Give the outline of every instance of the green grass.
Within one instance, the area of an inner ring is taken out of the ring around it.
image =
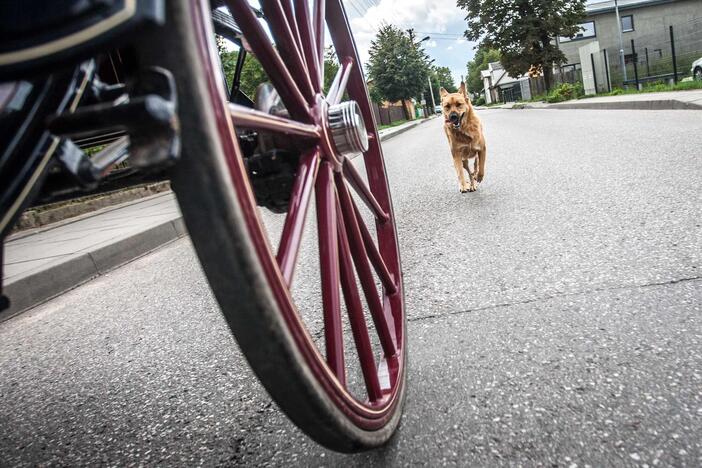
[[[404,119],[403,119],[390,123],[392,124],[384,125],[380,125],[379,124],[378,129],[381,130],[398,126],[408,122],[408,120]]]

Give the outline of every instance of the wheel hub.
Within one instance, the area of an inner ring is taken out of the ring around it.
[[[327,118],[329,134],[339,155],[344,155],[368,151],[368,136],[360,108],[355,101],[347,101],[342,103],[330,106],[327,111]]]

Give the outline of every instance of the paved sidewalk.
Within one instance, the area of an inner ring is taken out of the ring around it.
[[[679,91],[635,94],[595,97],[550,104],[545,102],[523,103],[511,103],[496,107],[518,109],[522,108],[537,109],[592,109],[615,110],[702,110],[702,90],[694,90],[690,91]]]
[[[175,196],[172,191],[138,200],[117,205],[30,231],[24,231],[9,237],[5,243],[4,270],[4,292],[12,301],[10,309],[0,313],[0,322],[153,250],[187,234]],[[380,131],[381,141],[394,137],[432,118],[416,120],[399,126]]]
[[[168,192],[139,200],[118,205],[29,232],[22,232],[10,237],[5,243],[4,292],[12,301],[11,307],[0,315],[0,320],[8,318],[23,310],[46,300],[186,234],[174,193]]]

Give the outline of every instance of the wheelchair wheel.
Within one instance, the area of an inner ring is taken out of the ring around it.
[[[226,2],[248,45],[265,70],[287,110],[286,116],[272,115],[228,102],[221,73],[208,0],[165,1],[168,10],[167,31],[157,39],[168,46],[151,60],[168,68],[176,76],[183,149],[182,159],[174,169],[173,184],[197,254],[222,311],[242,351],[261,382],[285,414],[308,435],[333,450],[348,452],[375,447],[387,441],[399,423],[405,393],[406,339],[402,275],[395,222],[379,137],[360,63],[341,0],[294,1],[261,1],[263,12],[275,46],[247,1]],[[300,150],[277,248],[262,222],[253,182],[239,142],[243,129],[280,136]],[[305,285],[321,295],[320,328],[313,329],[302,317],[307,312],[295,303],[291,290],[304,230],[309,224],[315,232],[320,274],[317,286]],[[329,90],[322,90],[325,24],[341,65]],[[352,391],[355,374],[360,391]],[[361,152],[353,162],[348,157]]]

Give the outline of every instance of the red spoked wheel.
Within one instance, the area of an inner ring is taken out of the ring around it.
[[[256,374],[283,411],[312,438],[337,451],[355,451],[384,444],[399,423],[404,396],[406,345],[403,288],[397,235],[381,147],[359,59],[341,0],[260,1],[275,47],[247,1],[235,0],[225,2],[289,112],[289,118],[277,117],[226,101],[207,0],[190,1],[167,2],[170,19],[179,35],[172,47],[183,47],[165,59],[177,75],[184,155],[174,172],[174,186],[195,247],[209,281],[233,333]],[[278,247],[272,247],[257,207],[235,128],[277,133],[295,141],[301,153]],[[306,225],[316,223],[323,330],[310,330],[290,293]],[[325,24],[341,64],[328,92],[322,91]],[[356,368],[361,377],[363,393],[351,391],[350,368]],[[349,155],[359,151],[363,155],[352,162]],[[308,208],[315,204],[316,220]]]

